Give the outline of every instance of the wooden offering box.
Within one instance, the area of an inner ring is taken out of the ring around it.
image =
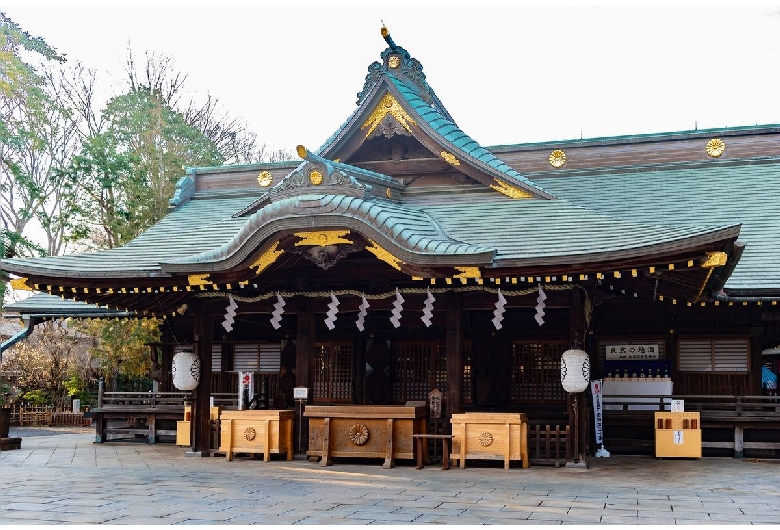
[[[309,441],[307,455],[312,459],[320,457],[320,465],[324,466],[331,465],[331,457],[351,457],[384,458],[383,468],[393,468],[395,459],[413,459],[415,455],[412,435],[426,433],[426,420],[429,412],[426,406],[347,405],[339,406],[314,406],[310,405],[305,408],[304,416],[309,418]]]
[[[528,439],[528,425],[526,413],[484,413],[471,413],[453,414],[451,419],[453,440],[450,458],[455,462],[460,461],[460,469],[465,468],[466,459],[487,459],[504,460],[504,469],[509,469],[510,461],[515,460],[522,460],[522,468],[529,468]]]
[[[702,444],[700,412],[655,412],[655,454],[656,458],[675,457],[702,458]]]
[[[222,411],[220,415],[221,431],[219,452],[224,452],[229,462],[235,453],[264,453],[264,461],[270,461],[270,453],[279,454],[287,453],[287,460],[292,460],[294,455],[293,442],[293,433],[294,411],[290,410],[245,410],[241,411]]]

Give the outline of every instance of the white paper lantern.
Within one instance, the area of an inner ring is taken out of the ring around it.
[[[177,389],[187,391],[195,389],[198,385],[200,380],[200,359],[193,351],[181,351],[174,356],[172,362],[172,366],[173,384]]]
[[[563,353],[561,359],[561,380],[564,390],[570,393],[577,393],[585,391],[589,385],[590,371],[590,366],[588,354],[585,351],[577,349],[570,349]]]

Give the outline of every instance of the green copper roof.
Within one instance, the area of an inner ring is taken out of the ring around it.
[[[209,245],[218,245],[227,241],[238,231],[245,220],[232,218],[232,214],[249,204],[255,197],[200,199],[196,197],[177,210],[170,213],[155,225],[125,246],[109,250],[73,255],[36,258],[2,260],[11,271],[14,265],[23,265],[26,270],[44,273],[55,270],[91,277],[137,276],[141,274],[152,274],[160,271],[159,262],[199,253],[207,241]]]
[[[425,207],[425,211],[435,217],[452,238],[468,241],[485,240],[497,249],[494,266],[542,265],[560,263],[587,263],[603,259],[633,258],[658,252],[680,250],[692,245],[737,236],[740,227],[728,225],[675,227],[656,225],[650,219],[640,223],[622,220],[574,205],[567,201],[502,201],[484,200],[467,206],[453,204]]]
[[[697,165],[634,172],[629,169],[616,173],[570,174],[552,177],[542,176],[534,179],[557,195],[579,205],[639,223],[660,223],[672,226],[692,226],[706,224],[742,224],[739,240],[747,245],[738,265],[725,285],[728,292],[755,289],[778,289],[780,285],[780,246],[778,240],[780,222],[776,189],[780,178],[780,159],[742,164],[711,162],[705,166]]]

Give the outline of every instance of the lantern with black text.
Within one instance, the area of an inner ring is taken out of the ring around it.
[[[563,353],[561,359],[561,380],[564,390],[570,393],[577,393],[582,392],[588,388],[590,373],[590,364],[588,355],[585,351],[577,349],[570,349]]]
[[[177,389],[186,391],[193,390],[197,387],[200,381],[200,360],[194,352],[189,350],[178,352],[173,358],[172,363],[172,368],[173,384]]]

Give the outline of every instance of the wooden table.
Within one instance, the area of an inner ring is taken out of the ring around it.
[[[510,460],[522,460],[522,468],[529,468],[528,435],[528,424],[527,415],[523,413],[500,413],[477,412],[473,413],[453,414],[451,420],[453,437],[451,459],[459,461],[461,469],[465,468],[465,462],[467,458],[504,460],[504,468],[509,470]]]
[[[426,433],[426,422],[429,410],[426,406],[340,405],[325,406],[309,405],[305,407],[304,416],[309,418],[309,439],[307,455],[313,460],[319,457],[321,466],[330,466],[333,457],[349,457],[384,458],[383,468],[393,468],[395,459],[414,459],[414,449],[412,435]]]
[[[417,462],[416,469],[422,469],[424,466],[424,462],[427,458],[427,448],[424,442],[429,439],[438,439],[442,440],[442,470],[448,470],[450,466],[449,463],[450,454],[449,447],[449,442],[453,437],[452,435],[436,434],[413,434],[412,438],[416,440]]]
[[[286,453],[287,460],[292,460],[294,456],[293,441],[294,410],[244,410],[242,411],[221,411],[220,416],[220,423],[221,431],[219,452],[224,452],[228,461],[232,460],[234,453],[264,454],[264,461],[269,462],[271,453],[279,454]]]

